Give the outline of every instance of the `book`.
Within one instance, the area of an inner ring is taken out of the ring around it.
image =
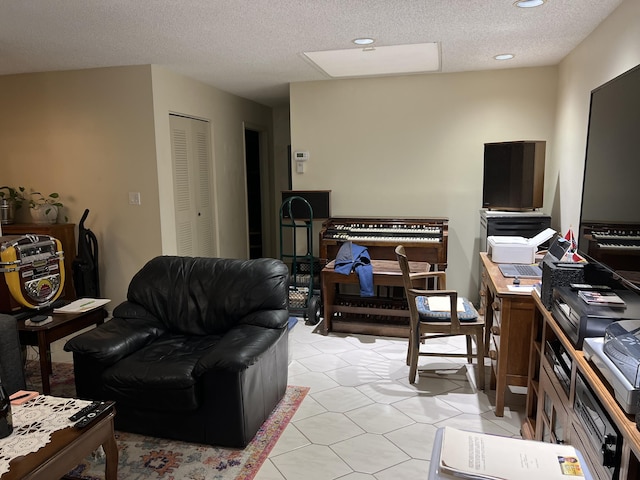
[[[452,427],[444,427],[439,466],[441,472],[463,478],[475,480],[563,480],[584,478],[585,476],[580,456],[573,446],[518,439],[460,430]]]
[[[54,313],[80,313],[87,312],[94,309],[101,307],[111,301],[110,299],[82,298],[70,303],[62,307],[54,309]]]
[[[626,304],[623,299],[618,296],[615,292],[609,291],[578,290],[578,296],[581,298],[589,305],[594,305],[618,307],[626,307]]]
[[[449,312],[451,309],[451,300],[449,296],[429,296],[428,301],[429,309],[432,311]],[[463,300],[459,297],[457,300],[456,308],[458,312],[464,312],[465,310]]]

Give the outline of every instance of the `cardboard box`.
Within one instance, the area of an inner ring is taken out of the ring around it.
[[[551,238],[556,233],[553,229],[549,228],[529,239],[519,236],[491,236],[487,237],[488,247],[487,251],[494,263],[531,264],[535,262],[535,256],[538,246]]]

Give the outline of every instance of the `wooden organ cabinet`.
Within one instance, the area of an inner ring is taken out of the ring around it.
[[[401,273],[395,254],[395,248],[399,245],[404,245],[413,269],[427,268],[427,261],[432,269],[445,270],[447,263],[448,218],[406,218],[334,217],[324,221],[320,232],[319,251],[320,262],[326,265],[321,272],[324,313],[323,332],[334,331],[391,336],[408,336],[409,326],[409,314],[405,300]],[[356,274],[342,275],[333,271],[334,260],[341,246],[346,240],[368,248],[374,272],[375,297],[364,298],[359,296]]]

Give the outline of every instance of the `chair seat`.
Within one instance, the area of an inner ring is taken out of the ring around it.
[[[437,322],[448,322],[452,319],[449,311],[434,311],[430,309],[428,299],[430,298],[426,296],[418,296],[416,299],[416,305],[419,315],[420,321]],[[468,299],[461,297],[461,298],[464,311],[458,311],[458,318],[460,322],[472,322],[476,321],[478,317],[478,313],[475,308]]]
[[[175,335],[162,338],[116,363],[103,373],[104,386],[111,399],[121,403],[137,405],[146,404],[149,409],[160,411],[193,410],[199,407],[200,401],[196,378],[193,375],[194,368],[203,355],[219,342],[220,336],[212,335],[199,337]]]

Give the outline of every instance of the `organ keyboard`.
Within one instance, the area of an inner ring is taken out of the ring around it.
[[[404,245],[410,261],[428,262],[440,269],[445,269],[447,260],[448,219],[440,217],[436,218],[407,218],[401,219],[361,217],[333,217],[326,220],[323,224],[320,232],[319,257],[327,261],[334,260],[342,243],[349,241],[366,246],[372,259],[387,260],[396,260],[395,249],[397,245]]]

